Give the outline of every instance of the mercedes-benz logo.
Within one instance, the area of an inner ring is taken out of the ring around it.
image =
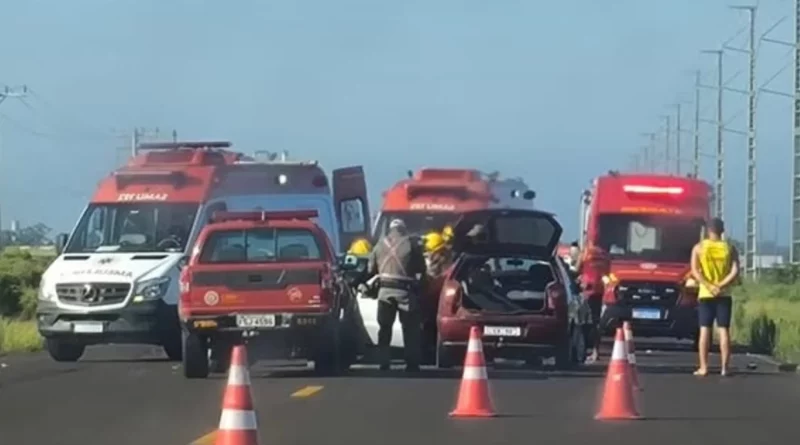
[[[92,302],[97,301],[98,291],[95,287],[90,284],[84,284],[81,295],[83,300],[87,302]]]

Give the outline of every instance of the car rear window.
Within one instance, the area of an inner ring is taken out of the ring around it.
[[[204,243],[200,258],[200,263],[249,263],[311,261],[325,259],[321,244],[316,234],[307,229],[271,228],[257,228],[242,230],[222,230],[212,232]]]

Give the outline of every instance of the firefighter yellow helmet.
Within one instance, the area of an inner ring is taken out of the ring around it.
[[[453,236],[454,235],[453,228],[449,225],[448,225],[444,227],[442,231],[442,235],[441,235],[445,242],[449,241]]]
[[[351,244],[349,249],[347,253],[351,255],[361,256],[368,255],[372,248],[371,244],[365,239],[357,239]]]
[[[425,250],[428,252],[435,252],[439,250],[444,247],[445,241],[441,234],[437,232],[431,232],[425,236]]]

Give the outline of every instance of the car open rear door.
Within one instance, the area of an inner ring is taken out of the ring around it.
[[[362,166],[353,166],[333,170],[333,190],[337,219],[339,224],[340,244],[339,248],[341,252],[346,251],[354,240],[369,237],[370,229],[368,198],[364,171]]]
[[[485,210],[470,211],[463,213],[454,227],[454,251],[492,255],[497,254],[522,254],[548,258],[553,255],[563,230],[561,226],[552,214],[543,211],[522,209],[491,209]]]

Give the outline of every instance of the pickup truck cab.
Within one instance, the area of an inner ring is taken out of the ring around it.
[[[206,378],[210,372],[226,372],[233,344],[247,343],[252,359],[274,358],[311,360],[318,372],[330,373],[340,370],[344,364],[342,343],[349,338],[343,334],[344,316],[351,300],[349,289],[340,278],[335,251],[324,230],[312,220],[319,214],[314,210],[293,211],[217,212],[200,234],[191,256],[181,274],[179,312],[183,336],[183,367],[186,378]]]

